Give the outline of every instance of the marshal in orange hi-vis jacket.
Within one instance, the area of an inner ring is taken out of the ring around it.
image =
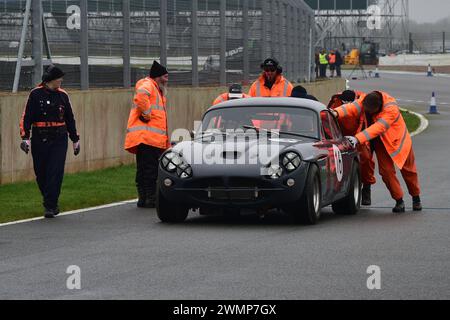
[[[367,119],[368,127],[355,135],[359,143],[364,143],[368,141],[374,140],[375,151],[378,161],[380,174],[391,194],[392,198],[397,201],[397,205],[393,210],[396,212],[404,212],[403,195],[403,191],[396,175],[394,163],[398,166],[408,188],[409,193],[413,198],[413,206],[414,210],[421,210],[420,197],[420,189],[411,138],[396,101],[393,97],[384,92],[375,91],[365,98],[340,107],[335,110],[340,118],[357,116],[364,111],[362,106],[366,106],[365,114]],[[374,112],[368,112],[368,97],[377,97],[381,100],[380,109]]]
[[[276,79],[271,88],[265,87],[265,77],[263,73],[251,86],[248,94],[252,97],[290,97],[293,87],[293,85],[283,76],[281,74],[277,75]]]
[[[367,190],[363,189],[363,205],[370,205],[371,202],[370,197],[370,185],[376,184],[376,179],[374,174],[375,168],[375,164],[370,146],[368,143],[363,143],[356,146],[360,154],[360,158],[361,178],[363,185]],[[345,118],[338,118],[338,121],[344,135],[347,136],[353,136],[362,131],[363,126],[365,126],[365,116],[363,111],[358,114],[347,115]],[[328,109],[336,109],[344,104],[342,93],[338,93],[331,98],[328,104]],[[354,100],[358,101],[358,100],[362,101],[366,95],[364,92],[354,90]]]
[[[155,80],[149,77],[145,77],[137,82],[135,94],[133,101],[133,106],[128,119],[127,132],[125,142],[125,149],[130,152],[136,154],[138,145],[143,144],[148,145],[162,149],[167,149],[170,145],[168,135],[166,107],[166,97],[162,95]]]
[[[220,95],[213,101],[213,105],[214,105],[230,100],[230,92],[225,92]],[[242,97],[240,98],[249,98],[250,96],[244,93],[241,93]],[[237,99],[235,98],[231,98],[232,99]]]

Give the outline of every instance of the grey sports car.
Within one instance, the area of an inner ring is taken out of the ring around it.
[[[204,114],[201,125],[191,140],[180,142],[163,154],[160,159],[156,205],[158,216],[162,222],[180,222],[185,220],[191,208],[200,210],[200,214],[207,214],[224,208],[233,212],[245,208],[252,208],[262,212],[275,208],[291,214],[296,222],[314,224],[319,220],[323,206],[332,205],[334,212],[341,214],[355,214],[360,210],[361,184],[358,153],[342,134],[338,124],[325,105],[319,102],[296,98],[247,98],[225,102],[209,108]]]

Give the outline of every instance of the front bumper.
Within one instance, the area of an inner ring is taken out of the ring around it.
[[[293,203],[299,200],[304,191],[309,164],[304,161],[299,168],[293,172],[284,175],[278,179],[273,179],[263,176],[233,176],[195,177],[195,169],[192,178],[185,179],[181,179],[176,175],[168,173],[160,167],[159,169],[158,182],[161,195],[168,200],[194,208],[199,207],[229,207],[252,208],[276,208],[285,206]],[[164,179],[171,179],[172,185],[168,188],[164,183]],[[294,179],[295,183],[291,188],[287,184],[287,179]]]

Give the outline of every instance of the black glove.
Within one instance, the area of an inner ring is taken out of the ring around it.
[[[77,156],[80,152],[80,142],[78,141],[76,142],[74,142],[73,145],[74,155]]]
[[[21,150],[22,150],[27,154],[29,153],[30,147],[30,140],[23,140],[20,145]]]
[[[145,119],[141,114],[139,117],[139,118],[142,122],[147,123],[151,120],[149,120]]]

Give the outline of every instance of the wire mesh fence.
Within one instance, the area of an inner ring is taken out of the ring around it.
[[[19,90],[26,90],[36,86],[36,73],[43,72],[33,66],[33,61],[41,61],[32,55],[34,46],[42,46],[42,60],[44,65],[50,61],[65,70],[64,86],[76,88],[115,87],[127,87],[146,75],[153,59],[167,65],[170,73],[171,85],[213,85],[240,82],[244,83],[257,77],[260,71],[259,65],[265,57],[275,56],[284,67],[284,72],[291,81],[309,81],[311,66],[311,49],[314,43],[314,13],[303,1],[285,0],[76,0],[33,0],[41,3],[42,20],[32,13],[26,27],[19,85]],[[26,9],[26,0],[0,0],[0,71],[1,75],[0,90],[12,90]],[[36,32],[33,26],[42,21],[42,33]],[[83,78],[83,70],[87,70],[87,76]],[[83,4],[88,9],[83,12]],[[87,42],[82,39],[87,35]]]
[[[410,33],[410,49],[411,53],[424,53],[429,54],[446,53],[450,53],[450,32],[426,32],[422,33]]]

